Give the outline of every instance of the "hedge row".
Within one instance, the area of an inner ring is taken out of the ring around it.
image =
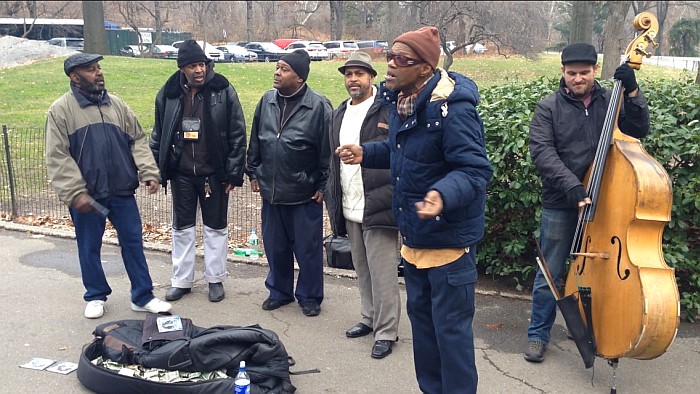
[[[559,87],[559,79],[541,78],[531,82],[517,82],[481,90],[482,102],[479,108],[486,128],[487,150],[494,169],[494,175],[488,192],[486,233],[480,245],[480,262],[484,273],[513,279],[517,288],[522,289],[524,283],[531,283],[536,271],[533,235],[539,235],[541,181],[529,155],[528,143],[529,123],[537,102]],[[671,178],[673,186],[673,204],[671,221],[663,233],[663,250],[666,262],[675,269],[680,292],[682,309],[690,321],[700,316],[700,154],[700,87],[689,78],[685,80],[638,81],[649,102],[652,133],[642,141],[644,148],[663,165]],[[612,81],[601,81],[603,87],[612,88]]]

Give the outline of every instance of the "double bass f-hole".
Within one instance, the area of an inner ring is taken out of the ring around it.
[[[620,266],[621,268],[622,245],[620,238],[614,235],[611,239],[611,243],[613,246],[617,245],[617,274],[620,279],[624,281],[630,276],[630,271],[628,267],[624,271],[624,276],[621,275]]]

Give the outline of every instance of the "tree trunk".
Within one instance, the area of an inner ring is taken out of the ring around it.
[[[609,1],[609,12],[604,29],[605,35],[603,45],[603,65],[601,73],[601,79],[607,79],[612,78],[615,70],[619,65],[620,56],[622,55],[627,44],[623,35],[625,18],[631,5],[629,1]]]
[[[657,1],[657,15],[656,15],[659,25],[657,35],[655,39],[659,46],[655,50],[654,55],[661,56],[661,52],[663,44],[663,36],[664,24],[668,11],[669,1]]]
[[[37,18],[36,1],[27,1],[27,6],[29,10],[29,14],[31,19],[35,19]]]
[[[104,10],[102,1],[89,1],[83,0],[82,5],[84,24],[83,37],[84,35],[84,52],[105,55],[109,54],[104,25]]]
[[[695,83],[696,85],[700,85],[700,62],[696,62],[698,65],[698,71],[696,76]]]
[[[571,30],[569,40],[569,44],[582,42],[591,44],[594,22],[594,4],[590,1],[576,1],[572,3],[571,26]]]
[[[249,41],[253,41],[254,39],[253,28],[253,1],[246,1],[246,19],[247,25],[246,23],[247,40]]]
[[[331,40],[338,40],[342,39],[343,31],[343,1],[334,0],[329,1],[330,5],[330,12],[331,16],[330,31]]]

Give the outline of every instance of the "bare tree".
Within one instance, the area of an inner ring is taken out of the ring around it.
[[[86,52],[100,54],[104,55],[109,54],[104,25],[104,11],[102,1],[89,1],[83,0],[82,2],[84,25],[84,48]]]
[[[153,9],[151,9],[142,3],[142,9],[152,16],[151,17],[154,19],[156,38],[152,40],[153,44],[160,44],[161,42],[163,29],[170,20],[170,12],[172,8],[168,3],[170,2],[153,1]],[[166,12],[163,16],[163,9]]]
[[[405,3],[409,13],[418,16],[421,25],[433,25],[440,31],[441,45],[446,56],[442,68],[449,69],[453,61],[453,55],[477,43],[489,43],[495,47],[497,53],[502,55],[519,54],[533,58],[545,47],[547,32],[547,24],[533,23],[547,18],[550,9],[544,4],[521,2],[442,1],[442,2],[417,1]],[[447,41],[453,41],[448,48]],[[407,28],[413,28],[408,23]]]
[[[252,41],[254,40],[253,29],[253,1],[246,1],[246,23],[247,21],[246,27],[247,39],[248,41]]]
[[[593,2],[587,1],[577,1],[572,3],[571,26],[570,38],[569,43],[578,43],[576,42],[592,43],[592,39],[594,16],[594,6]]]
[[[330,36],[332,40],[338,40],[342,39],[343,31],[343,19],[344,15],[343,8],[343,1],[334,0],[329,1],[331,22],[330,25]]]
[[[615,70],[619,65],[620,56],[623,52],[627,44],[624,34],[624,25],[622,22],[626,20],[626,16],[629,10],[631,5],[629,1],[609,1],[609,14],[605,24],[604,32],[605,36],[603,46],[603,65],[601,75],[601,79],[608,79],[612,77]]]
[[[135,32],[138,39],[138,46],[140,54],[145,54],[146,52],[143,48],[143,38],[139,29],[140,20],[136,18],[142,13],[140,11],[145,8],[141,2],[131,1],[117,1],[116,3],[119,13],[122,17],[125,23]]]

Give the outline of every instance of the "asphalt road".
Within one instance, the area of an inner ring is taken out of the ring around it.
[[[74,373],[66,375],[17,367],[35,357],[77,362],[83,345],[91,342],[93,327],[106,321],[144,317],[129,309],[129,283],[122,265],[118,247],[107,245],[103,248],[103,261],[113,292],[107,303],[107,312],[103,318],[94,320],[84,318],[83,289],[79,274],[75,240],[58,237],[59,233],[32,227],[32,234],[24,227],[0,221],[0,297],[3,301],[1,333],[5,347],[0,365],[0,393],[86,393]],[[266,272],[265,260],[254,261],[229,261],[229,280],[225,283],[226,297],[220,304],[207,301],[207,285],[199,281],[192,293],[174,304],[173,313],[190,318],[198,326],[258,324],[277,333],[297,363],[291,371],[318,368],[320,373],[291,376],[299,394],[344,393],[419,393],[413,370],[412,337],[404,306],[402,312],[398,342],[394,347],[394,353],[381,361],[370,358],[372,336],[349,340],[343,333],[359,320],[359,297],[352,271],[327,269],[325,280],[325,298],[320,316],[310,318],[303,315],[295,303],[273,311],[263,311],[259,306],[268,294],[263,283]],[[610,393],[612,370],[603,359],[597,359],[593,369],[585,369],[573,342],[567,339],[562,318],[558,317],[545,361],[540,364],[527,363],[522,356],[530,305],[526,298],[485,291],[480,285],[474,324],[480,393]],[[700,324],[682,323],[676,339],[666,354],[654,360],[622,359],[617,370],[617,393],[697,392],[700,385]],[[157,295],[162,298],[168,288],[171,271],[170,258],[166,252],[149,250],[147,256]],[[201,258],[198,258],[198,276],[202,270]],[[406,299],[403,285],[401,291],[402,303]]]

